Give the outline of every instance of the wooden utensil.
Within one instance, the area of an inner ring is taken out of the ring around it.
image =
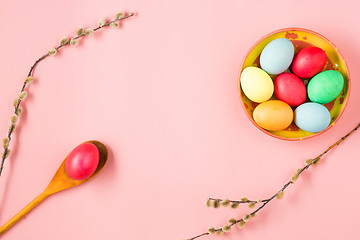
[[[92,143],[98,148],[99,152],[99,162],[97,167],[95,171],[89,178],[82,180],[76,180],[72,179],[67,175],[65,167],[66,160],[68,155],[64,160],[53,177],[51,181],[45,190],[37,197],[18,213],[0,228],[0,236],[17,222],[25,215],[36,206],[46,198],[51,195],[58,192],[69,188],[74,187],[87,181],[95,176],[104,166],[107,160],[108,156],[108,152],[106,146],[102,143],[98,141],[92,140],[94,141],[87,141],[87,143]]]

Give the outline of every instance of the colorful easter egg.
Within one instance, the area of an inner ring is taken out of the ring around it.
[[[66,160],[65,166],[67,174],[71,178],[75,180],[82,180],[86,179],[92,175],[95,171],[98,165],[99,161],[99,150],[94,144],[90,143],[81,144],[71,151]]]
[[[290,66],[294,56],[294,47],[291,41],[285,38],[279,38],[274,40],[267,44],[261,53],[260,58],[260,62],[261,68],[269,74],[279,74],[285,71]]]
[[[300,78],[295,75],[291,73],[282,73],[275,78],[274,83],[274,92],[278,99],[284,102],[293,107],[295,107],[305,102],[306,98],[306,88],[304,84]]]
[[[308,47],[301,49],[295,56],[291,66],[293,73],[302,78],[310,78],[321,72],[324,67],[326,63],[326,56],[325,51],[320,48],[316,47]]]
[[[240,84],[243,91],[246,96],[252,101],[260,103],[266,101],[272,97],[274,89],[273,81],[267,73],[261,69],[256,67],[247,67],[242,71],[240,79]]]
[[[327,70],[316,75],[311,79],[307,87],[308,96],[311,101],[319,103],[324,104],[328,103],[334,100],[341,92],[343,88],[344,84],[344,79],[341,73],[334,70]]]
[[[264,102],[260,104],[254,109],[253,116],[254,121],[261,127],[267,130],[272,131],[277,131],[282,130],[286,128],[290,125],[293,120],[293,112],[290,106],[284,102],[277,100],[269,100],[271,101]]]
[[[297,126],[302,129],[309,132],[320,132],[326,129],[329,125],[331,120],[331,116],[327,108],[321,104],[312,102],[302,104],[295,109],[295,114],[294,121]]]

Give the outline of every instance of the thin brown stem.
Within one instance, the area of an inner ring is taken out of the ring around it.
[[[312,165],[318,163],[321,158],[336,146],[340,144],[342,142],[357,130],[360,128],[360,123],[344,136],[341,138],[336,142],[330,146],[323,152],[313,159],[298,171],[297,174],[299,176]],[[292,179],[284,184],[281,188],[280,190],[279,190],[269,198],[261,201],[262,205],[250,213],[249,212],[249,216],[253,216],[266,206],[269,203],[278,196],[279,196],[279,193],[284,192],[293,182],[294,184],[294,180]],[[194,237],[187,239],[188,240],[194,240],[203,236],[209,235],[211,233],[207,232],[198,235]],[[244,219],[239,219],[234,222],[228,225],[228,226],[232,227],[236,224],[243,220]],[[220,202],[225,200],[213,198],[208,198],[215,201],[215,200]],[[217,228],[213,231],[216,232],[222,231],[222,228]],[[245,202],[239,201],[233,201],[231,202],[238,203],[243,203]],[[254,202],[258,202],[249,200],[248,203]]]
[[[266,199],[262,200],[244,200],[246,201],[240,200],[228,200],[231,203],[236,203],[240,204],[247,203],[260,203],[265,202],[268,200]],[[214,201],[219,201],[220,203],[225,201],[227,201],[223,199],[213,198],[209,198],[209,200]]]
[[[205,232],[203,233],[198,235],[190,239],[186,239],[189,240],[193,240],[199,238],[203,236],[209,235],[211,233]],[[216,229],[215,231],[220,231],[220,229]]]
[[[123,20],[131,17],[135,15],[135,13],[131,13],[119,19],[115,19],[107,23],[100,27],[100,26],[96,27],[91,30],[96,31],[110,25],[111,23]],[[27,76],[29,77],[33,75],[34,70],[38,63],[39,63],[50,55],[49,52],[48,52],[35,61],[35,62],[31,67]],[[0,176],[1,176],[7,153],[8,153],[9,149],[9,147],[5,147],[3,152],[1,164],[0,169]],[[15,124],[12,124],[9,129],[7,136],[9,140],[9,145],[11,141],[12,134],[15,128]],[[70,44],[70,40],[65,43],[66,44],[61,44],[54,48],[58,50],[63,47]],[[18,115],[17,114],[21,101],[19,98],[19,100],[16,106],[15,105],[14,114]],[[24,91],[27,85],[25,81],[20,92]],[[74,39],[78,39],[83,37],[87,35],[83,34],[78,36],[74,37]]]

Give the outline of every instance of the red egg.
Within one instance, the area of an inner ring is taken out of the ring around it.
[[[326,56],[325,52],[321,48],[315,47],[308,47],[301,49],[295,56],[291,66],[293,73],[302,78],[310,78],[321,72],[324,67],[326,63]]]
[[[275,78],[274,83],[274,92],[278,99],[284,102],[293,107],[295,107],[305,102],[306,98],[306,88],[304,84],[300,78],[295,75],[291,73],[282,73]]]
[[[81,144],[71,151],[66,160],[65,168],[67,173],[69,177],[75,180],[82,180],[86,179],[92,175],[95,171],[98,165],[99,161],[99,150],[94,144],[90,143]]]

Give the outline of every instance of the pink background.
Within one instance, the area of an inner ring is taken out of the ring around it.
[[[230,1],[209,0],[205,1],[128,0],[118,1],[71,0],[55,1],[36,0],[19,2],[1,0],[0,5],[0,110],[0,135],[6,136],[13,102],[32,63],[50,48],[56,45],[62,36],[72,36],[78,27],[95,26],[100,17],[112,18],[118,10],[137,11],[139,15],[126,21],[120,29],[108,29],[97,33],[81,42],[77,48],[66,47],[56,57],[45,59],[36,69],[34,76],[37,80],[29,88],[29,96],[24,105],[25,110],[11,144],[13,152],[0,179],[0,220],[1,226],[43,190],[66,155],[81,142],[95,138],[107,144],[110,152],[109,160],[103,171],[91,181],[81,186],[56,194],[43,202],[3,236],[3,240],[26,239],[82,239],[86,240],[105,239],[183,239],[199,234],[211,226],[223,226],[229,217],[240,217],[249,211],[245,206],[236,210],[204,208],[206,197],[232,198],[238,199],[245,195],[253,199],[269,197],[288,180],[296,168],[302,166],[305,159],[314,157],[359,123],[360,58],[359,4],[356,0],[333,3],[326,1],[290,1],[286,0]],[[351,98],[346,110],[337,125],[323,135],[301,142],[286,142],[269,137],[254,127],[247,118],[240,105],[237,90],[237,76],[241,61],[248,49],[262,36],[276,29],[293,26],[311,29],[327,37],[340,49],[348,63],[352,78]],[[287,191],[284,200],[271,202],[244,230],[235,230],[223,237],[213,236],[202,239],[355,239],[358,235],[358,218],[360,210],[357,200],[360,196],[358,175],[360,167],[359,147],[360,135],[358,131],[339,147],[327,155],[324,161],[309,172]]]

